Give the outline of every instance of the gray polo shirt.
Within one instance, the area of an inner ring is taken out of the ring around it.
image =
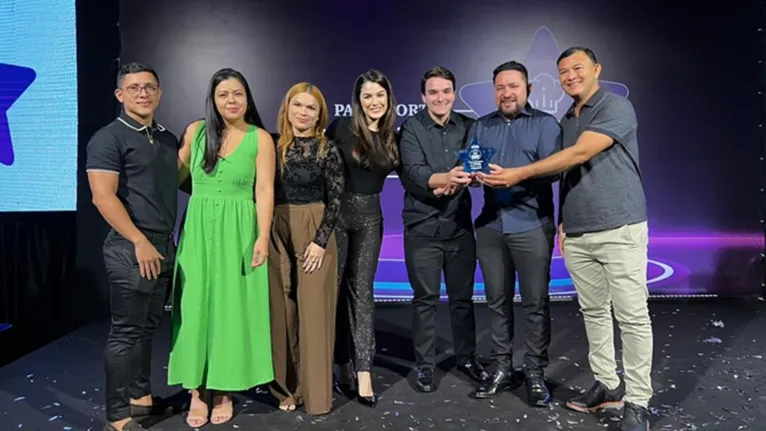
[[[582,108],[579,117],[575,116],[573,105],[561,120],[564,137],[564,148],[573,146],[584,131],[591,131],[607,135],[614,139],[613,144],[584,164],[567,172],[561,184],[561,195],[560,215],[564,231],[567,235],[604,231],[647,220],[646,202],[641,176],[637,135],[637,119],[632,103],[627,99],[600,88]]]

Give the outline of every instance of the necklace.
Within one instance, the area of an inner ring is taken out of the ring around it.
[[[154,144],[154,142],[153,135],[149,132],[149,128],[148,127],[145,129],[147,137],[150,143],[150,144]]]

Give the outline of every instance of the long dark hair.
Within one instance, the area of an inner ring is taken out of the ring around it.
[[[395,134],[396,110],[396,103],[391,84],[383,73],[373,68],[359,75],[355,82],[352,97],[352,109],[351,130],[357,139],[352,152],[354,158],[361,166],[367,169],[393,169],[399,165],[399,154]],[[373,135],[368,126],[366,117],[362,108],[360,100],[362,85],[367,82],[379,84],[386,91],[388,100],[386,111],[378,123],[378,136],[384,158],[379,156],[373,142]]]
[[[237,79],[244,87],[246,94],[247,108],[243,119],[249,124],[265,130],[263,123],[257,109],[249,86],[243,75],[239,72],[230,68],[225,68],[216,72],[211,78],[207,92],[205,118],[206,146],[202,165],[205,172],[210,173],[214,170],[218,160],[218,156],[222,143],[222,138],[225,125],[222,117],[217,109],[215,101],[215,90],[220,83],[231,78]]]

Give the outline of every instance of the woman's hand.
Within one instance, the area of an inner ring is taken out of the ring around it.
[[[321,268],[323,257],[324,257],[325,249],[312,242],[306,249],[304,255],[303,269],[307,273],[311,273]]]
[[[269,238],[264,236],[260,236],[256,241],[253,248],[253,254],[252,267],[258,267],[262,265],[266,262],[268,256],[269,246]]]

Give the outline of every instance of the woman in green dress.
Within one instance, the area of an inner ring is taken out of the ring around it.
[[[233,409],[230,391],[246,390],[273,380],[269,311],[269,289],[267,259],[274,201],[275,150],[273,140],[263,128],[247,82],[240,72],[223,68],[212,77],[207,95],[205,119],[193,122],[186,130],[179,152],[182,181],[191,175],[192,189],[182,235],[179,242],[174,293],[172,341],[168,373],[169,384],[191,390],[191,401],[187,422],[194,429],[207,423],[220,424],[232,419]],[[212,413],[207,409],[212,397]]]

